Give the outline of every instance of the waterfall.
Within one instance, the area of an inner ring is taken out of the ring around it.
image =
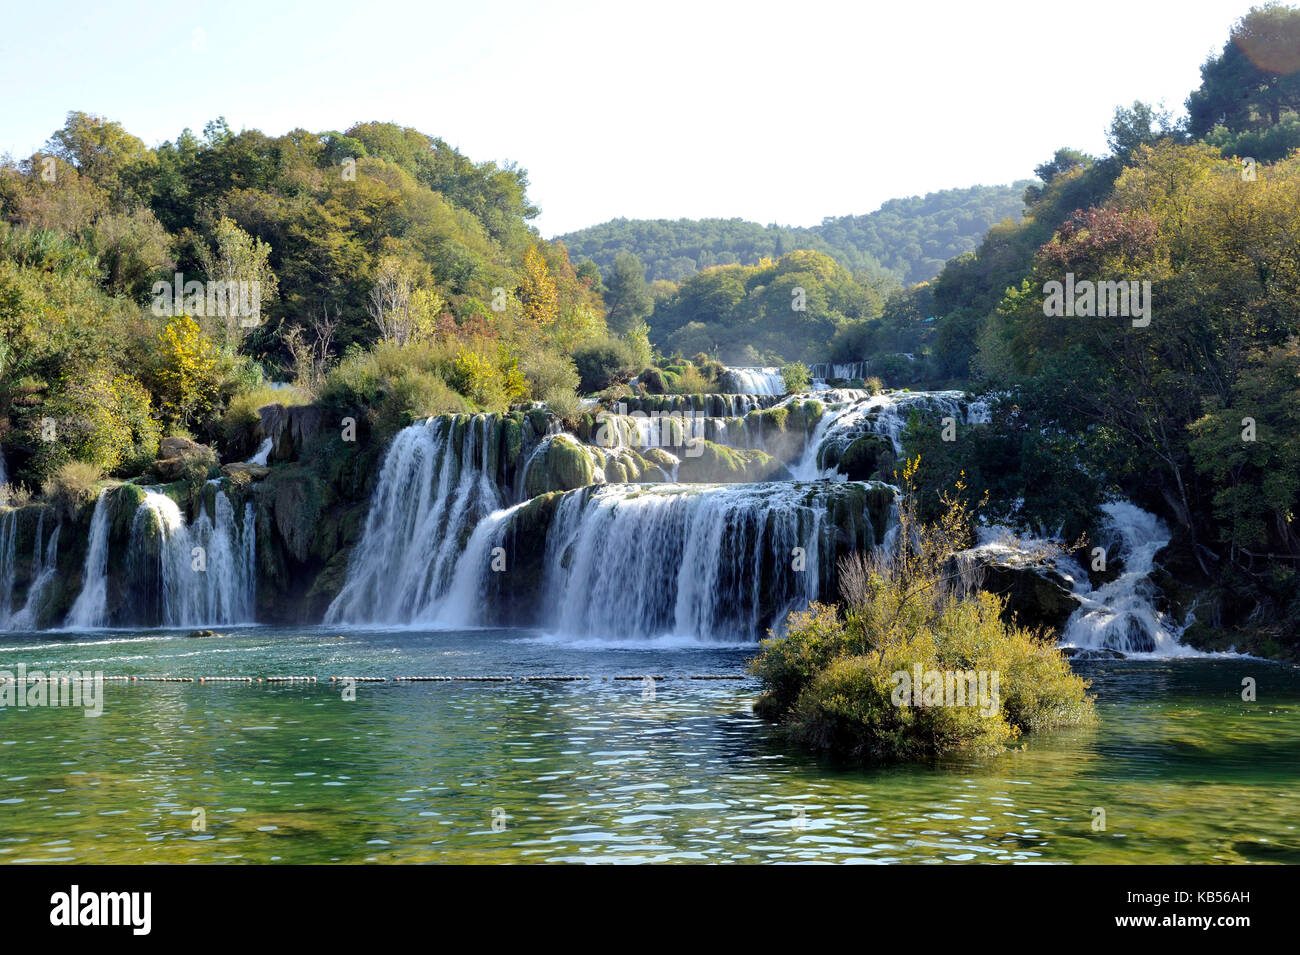
[[[18,521],[18,511],[11,509],[0,512],[0,630],[6,630],[12,613],[12,605],[16,574],[16,552]]]
[[[248,463],[262,466],[266,466],[269,460],[269,456],[273,447],[273,440],[270,438],[265,438],[261,443],[254,455],[249,459]]]
[[[58,540],[62,524],[56,524],[47,541],[43,538],[46,509],[42,508],[39,515],[31,568],[31,582],[28,589],[24,607],[11,615],[4,628],[17,631],[36,630],[46,591],[53,581],[57,571]],[[10,558],[12,563],[13,554],[11,549]]]
[[[484,414],[471,418],[457,434],[457,418],[445,416],[414,424],[398,433],[387,453],[371,503],[362,539],[352,554],[345,585],[326,612],[326,623],[408,623],[432,617],[450,588],[464,539],[480,520],[503,505],[493,476],[491,419]]]
[[[669,412],[701,415],[707,417],[740,417],[752,411],[768,409],[782,403],[785,399],[783,393],[763,394],[746,394],[715,393],[707,394],[629,396],[618,400],[619,412],[623,414],[638,413],[648,414]]]
[[[1155,588],[1150,579],[1156,556],[1171,540],[1170,531],[1158,517],[1125,500],[1102,505],[1105,516],[1103,530],[1110,536],[1105,551],[1113,556],[1117,551],[1123,560],[1123,571],[1116,579],[1093,590],[1087,574],[1076,568],[1074,592],[1082,604],[1066,623],[1061,642],[1064,646],[1113,649],[1128,653],[1152,653],[1164,656],[1186,654],[1190,650],[1179,643],[1182,629],[1155,608],[1153,599]]]
[[[728,367],[725,373],[725,381],[731,392],[743,395],[781,395],[787,392],[780,367]]]
[[[545,594],[553,595],[549,628],[567,637],[631,639],[665,637],[753,640],[788,611],[820,596],[823,561],[833,561],[827,523],[828,489],[789,484],[754,484],[695,487],[684,485],[657,487],[652,491],[624,485],[609,485],[589,494],[573,492],[560,504],[547,538]],[[800,552],[804,561],[795,569]]]
[[[2,447],[0,449],[0,486],[8,485],[9,481]]]
[[[828,449],[841,451],[864,433],[873,433],[888,436],[897,455],[903,455],[902,435],[914,410],[938,419],[949,416],[965,424],[987,421],[987,404],[980,401],[967,402],[963,392],[954,391],[935,392],[895,392],[873,395],[857,392],[861,397],[852,398],[837,406],[832,405],[822,417],[807,444],[803,457],[791,470],[796,480],[813,480],[826,477],[835,478],[834,468],[824,468],[823,463]],[[828,401],[847,393],[829,392]]]
[[[108,573],[109,489],[103,489],[98,496],[92,517],[88,548],[83,569],[82,588],[65,621],[65,627],[76,629],[102,628],[106,623],[106,613],[108,589]]]
[[[197,519],[188,527],[176,503],[156,488],[148,488],[133,520],[128,560],[142,606],[134,607],[147,622],[166,627],[184,627],[249,622],[255,618],[255,528],[252,504],[246,505],[242,522],[238,521],[229,497],[217,487],[211,516],[207,511],[206,494]]]

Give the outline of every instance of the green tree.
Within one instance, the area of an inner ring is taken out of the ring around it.
[[[616,256],[604,282],[604,296],[607,308],[607,322],[611,330],[619,334],[627,333],[652,313],[654,303],[645,278],[645,270],[640,260],[633,253],[621,253]]]

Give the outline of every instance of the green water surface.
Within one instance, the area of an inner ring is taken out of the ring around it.
[[[113,675],[315,675],[316,685],[109,683],[98,719],[71,708],[0,708],[0,862],[182,862],[927,862],[1192,863],[1300,862],[1300,669],[1240,657],[1080,664],[1098,696],[1099,727],[1027,739],[1023,748],[994,757],[872,770],[839,766],[786,749],[750,712],[757,686],[750,680],[694,681],[690,675],[740,675],[753,648],[560,643],[517,632],[328,631],[245,628],[208,641],[167,633],[3,637],[0,669],[77,667]],[[347,702],[329,675],[442,675],[513,675],[508,683],[357,684],[356,700]],[[593,679],[569,683],[524,682],[521,677],[576,673]],[[642,682],[611,677],[650,673],[664,676],[649,700]],[[1257,681],[1257,702],[1241,700],[1242,678]]]

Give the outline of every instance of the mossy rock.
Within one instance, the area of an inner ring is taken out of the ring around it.
[[[500,437],[502,468],[503,474],[507,474],[515,467],[523,447],[522,417],[517,411],[503,418],[500,423]]]
[[[872,433],[859,436],[838,455],[838,461],[825,461],[825,466],[834,466],[851,481],[883,480],[888,477],[896,462],[896,458],[892,442],[888,436]],[[827,458],[833,457],[828,453]]]
[[[532,497],[549,492],[571,490],[593,484],[595,476],[595,466],[590,451],[573,437],[565,433],[553,436],[541,459],[533,462],[528,471],[525,490],[527,496]]]
[[[641,456],[647,467],[643,469],[643,477],[645,470],[652,467],[661,469],[667,478],[671,478],[677,463],[673,455],[660,448],[648,448],[641,451]]]
[[[746,483],[789,479],[788,469],[780,462],[764,451],[753,449],[735,449],[722,446],[708,440],[700,440],[682,455],[679,471],[679,480],[697,483]],[[699,449],[697,454],[689,453],[695,449]]]

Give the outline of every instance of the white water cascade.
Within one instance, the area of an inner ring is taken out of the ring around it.
[[[1161,656],[1183,655],[1193,652],[1179,642],[1183,628],[1156,609],[1154,602],[1155,587],[1150,579],[1156,556],[1171,540],[1170,531],[1158,517],[1125,500],[1103,504],[1104,529],[1110,536],[1106,549],[1107,553],[1119,553],[1123,560],[1122,573],[1116,579],[1093,590],[1087,574],[1079,568],[1071,576],[1074,582],[1074,592],[1082,604],[1066,623],[1061,640],[1061,645],[1089,649],[1110,649],[1128,653],[1149,653]]]
[[[212,516],[208,514],[206,500],[193,524],[187,525],[177,504],[163,493],[151,487],[138,508],[131,531],[130,561],[134,563],[137,576],[151,583],[157,596],[156,611],[157,624],[166,627],[185,627],[252,622],[255,609],[255,530],[252,503],[246,505],[242,522],[238,521],[228,496],[217,488]]]
[[[62,524],[56,524],[48,539],[43,538],[46,511],[42,509],[38,522],[31,566],[31,580],[23,607],[8,615],[8,619],[0,618],[0,630],[26,631],[36,629],[46,590],[53,583],[57,570],[58,542]],[[8,586],[0,582],[0,591],[8,590],[7,603],[12,600],[13,577],[16,569],[14,565],[16,524],[16,512],[10,512],[11,519],[8,545]],[[0,574],[5,571],[0,566]]]
[[[725,380],[731,392],[744,395],[782,395],[787,391],[781,369],[776,367],[728,367],[726,371]]]
[[[937,420],[948,416],[964,424],[987,422],[988,407],[984,401],[967,401],[963,391],[939,391],[935,392],[896,392],[868,395],[864,392],[830,392],[828,408],[808,441],[803,458],[791,468],[795,480],[813,480],[824,478],[843,480],[832,468],[824,470],[822,463],[825,450],[832,445],[841,450],[862,434],[873,433],[888,436],[897,455],[903,454],[902,435],[914,410],[934,416]],[[857,394],[842,403],[833,405],[836,396]]]
[[[271,438],[265,438],[261,443],[254,455],[249,459],[248,463],[263,466],[268,465],[269,456],[273,447],[273,442]]]
[[[16,570],[16,550],[18,522],[18,514],[16,510],[7,510],[0,513],[0,631],[8,629],[8,623],[12,613],[13,592],[15,584]]]
[[[470,420],[460,436],[464,445],[458,448],[454,418],[438,417],[406,428],[397,434],[386,456],[372,499],[363,538],[352,553],[345,585],[326,612],[326,623],[408,623],[435,618],[452,584],[464,538],[484,518],[504,504],[492,476],[490,419],[482,414]]]
[[[647,490],[625,485],[606,485],[589,496],[573,493],[562,502],[548,536],[545,593],[555,595],[549,627],[568,637],[605,639],[675,637],[750,640],[792,607],[819,598],[820,562],[826,546],[826,490],[791,484],[748,484],[698,488],[677,484]],[[803,569],[792,568],[796,548],[802,548]]]
[[[101,490],[96,502],[91,523],[88,549],[84,564],[82,589],[69,612],[64,627],[75,629],[86,629],[103,627],[106,623],[106,612],[108,588],[108,572],[109,490]]]

